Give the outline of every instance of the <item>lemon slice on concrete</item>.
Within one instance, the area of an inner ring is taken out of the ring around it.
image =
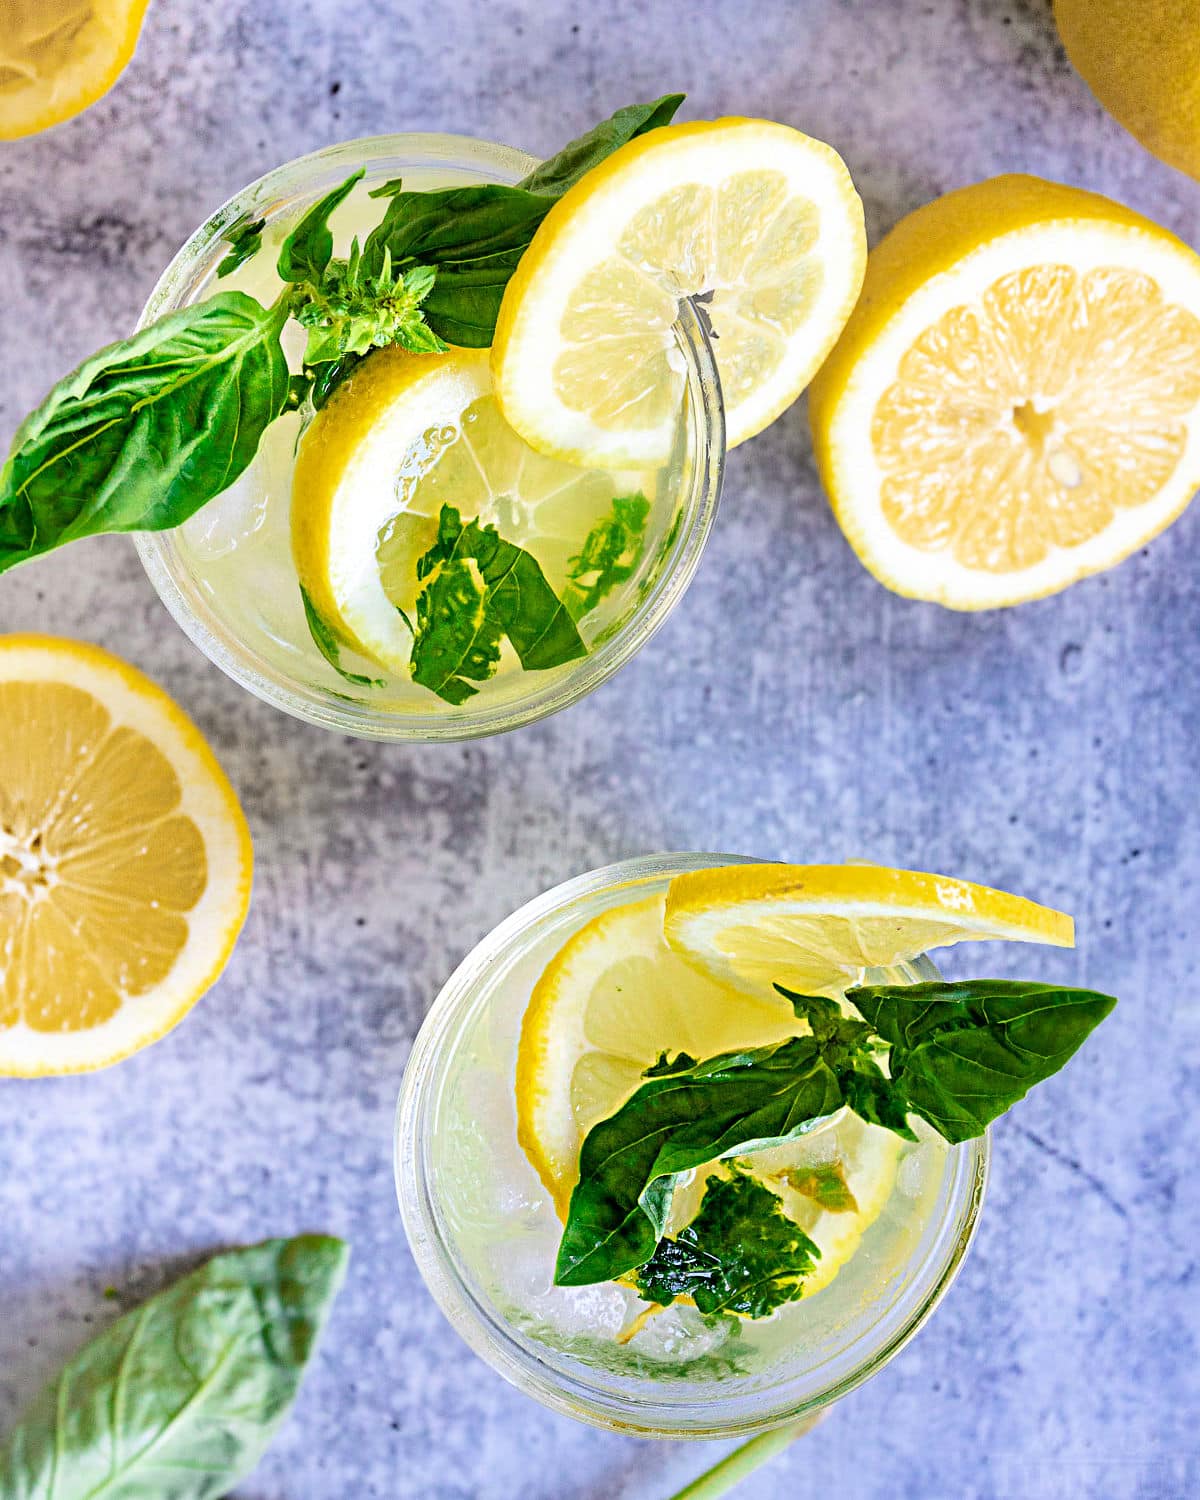
[[[1050,594],[1129,555],[1180,515],[1200,483],[1200,257],[1165,230],[1106,198],[1029,177],[1009,175],[952,193],[910,214],[871,254],[861,302],[809,393],[818,467],[841,527],[866,567],[898,593],[961,609],[988,609]]]
[[[131,59],[149,0],[4,0],[0,8],[0,139],[12,139],[40,131],[79,113],[108,91]]]
[[[664,925],[667,944],[714,982],[761,994],[777,982],[803,992],[839,994],[868,968],[889,968],[930,950],[964,941],[994,939],[1074,946],[1073,923],[1070,916],[1019,897],[951,877],[870,865],[800,866],[769,864],[720,867],[676,876],[668,889]]]
[[[244,921],[250,896],[252,857],[249,833],[236,796],[196,727],[160,689],[134,669],[95,647],[41,636],[0,636],[0,1074],[22,1076],[77,1072],[106,1066],[149,1044],[174,1026],[222,973]]]
[[[730,447],[759,432],[798,397],[830,349],[857,298],[866,258],[862,206],[844,164],[832,148],[783,125],[748,118],[665,126],[623,146],[569,190],[547,215],[505,291],[492,349],[496,396],[507,421],[536,448],[577,462],[655,464],[667,461],[685,379],[672,328],[681,296],[706,296],[714,334]]]
[[[292,543],[298,578],[317,612],[342,643],[394,673],[408,674],[413,640],[410,628],[420,587],[416,563],[436,539],[441,506],[452,505],[464,519],[496,525],[502,537],[533,552],[555,591],[565,584],[570,563],[594,524],[606,514],[623,484],[655,494],[649,477],[592,472],[551,459],[531,449],[504,421],[493,398],[487,351],[453,350],[446,354],[420,355],[389,347],[372,353],[312,420],[301,442],[292,482]]]
[[[595,1123],[611,1114],[638,1087],[643,1073],[663,1051],[685,1051],[700,1059],[742,1046],[765,1045],[797,1031],[791,1006],[770,996],[749,997],[710,979],[673,953],[663,938],[664,896],[660,894],[612,907],[578,930],[551,961],[533,991],[523,1022],[515,1074],[519,1141],[564,1218],[578,1174],[578,1157],[584,1136]]]

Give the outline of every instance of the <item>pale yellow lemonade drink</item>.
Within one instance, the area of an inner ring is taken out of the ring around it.
[[[654,396],[674,422],[666,463],[650,469],[591,469],[537,453],[507,425],[491,394],[487,348],[418,355],[383,350],[382,360],[453,361],[465,394],[460,412],[439,404],[387,453],[389,495],[368,515],[379,582],[406,641],[421,589],[416,564],[438,537],[439,517],[446,506],[528,552],[573,617],[589,662],[661,593],[682,545],[698,553],[697,539],[680,536],[692,529],[699,492],[705,530],[716,498],[703,450],[713,435],[698,432],[708,419],[696,407],[694,345],[669,358]],[[169,536],[139,538],[143,558],[177,618],[228,669],[232,650],[244,663],[232,669],[257,690],[273,678],[361,707],[376,720],[491,715],[495,727],[506,727],[532,693],[552,698],[557,679],[579,673],[579,659],[531,673],[505,638],[493,675],[472,683],[467,705],[451,705],[412,678],[405,647],[369,654],[339,641],[340,673],[321,653],[306,618],[293,547],[293,484],[314,409],[310,398],[271,424],[247,473]],[[242,291],[269,307],[285,288],[276,268],[280,246],[303,214],[328,186],[328,171],[307,193],[275,194],[287,207],[277,212],[262,184],[244,194],[248,212],[266,218],[259,252],[219,279],[216,270],[227,244],[209,228],[205,254],[183,252],[147,308],[147,321],[181,301],[198,301],[216,292]],[[366,176],[330,216],[334,256],[347,257],[380,221],[383,205],[369,193],[388,177],[394,154],[381,155],[373,141],[336,148],[337,166],[366,161]],[[404,189],[418,191],[460,186],[481,176],[433,153],[429,164],[403,167]],[[445,136],[432,142],[513,158],[508,181],[532,161],[515,153]],[[306,333],[292,321],[282,332],[291,371],[301,370]],[[595,565],[618,519],[622,533],[610,550],[607,577]],[[346,383],[353,388],[364,368],[382,357],[376,350]],[[496,161],[483,157],[484,175],[496,176]],[[409,138],[385,138],[413,152]],[[693,318],[693,338],[704,340]]]
[[[951,1279],[972,1235],[986,1176],[987,1138],[953,1147],[921,1122],[909,1141],[842,1108],[787,1144],[738,1156],[686,1174],[675,1191],[667,1233],[673,1235],[695,1217],[708,1184],[747,1175],[766,1185],[820,1253],[801,1296],[762,1318],[704,1314],[688,1299],[653,1306],[629,1279],[584,1286],[555,1285],[555,1263],[575,1170],[568,1158],[589,1129],[632,1093],[663,1052],[699,1057],[776,1042],[796,1031],[795,1017],[782,999],[738,993],[690,967],[662,938],[664,903],[673,875],[722,861],[696,856],[662,856],[613,867],[554,890],[501,925],[462,965],[435,1004],[415,1048],[401,1098],[397,1127],[397,1184],[409,1237],[427,1283],[457,1329],[501,1373],[552,1406],[600,1424],[676,1436],[759,1430],[820,1407],[876,1370],[919,1326]],[[901,984],[937,977],[927,958],[856,977]],[[559,1047],[576,1053],[560,1073],[561,1099],[534,1076]]]

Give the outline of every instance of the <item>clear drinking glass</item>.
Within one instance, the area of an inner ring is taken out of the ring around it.
[[[396,1116],[395,1169],[401,1212],[417,1264],[433,1296],[457,1332],[507,1380],[552,1408],[597,1425],[659,1437],[716,1437],[759,1432],[811,1416],[879,1370],[921,1326],[950,1284],[972,1239],[985,1187],[989,1150],[987,1138],[952,1147],[929,1131],[918,1146],[905,1148],[887,1205],[829,1287],[760,1321],[704,1320],[695,1309],[675,1305],[622,1347],[613,1338],[639,1304],[632,1291],[612,1285],[555,1289],[551,1276],[561,1226],[546,1191],[516,1141],[514,1065],[523,1013],[541,969],[572,933],[608,907],[664,891],[673,875],[748,860],[713,854],[662,854],[631,860],[578,877],[542,895],[502,922],[463,961],[435,1000],[415,1044],[404,1078]],[[938,976],[925,957],[896,970],[870,972],[873,982],[914,982]]]
[[[656,498],[644,555],[619,613],[590,639],[588,656],[548,671],[512,671],[457,708],[429,694],[415,702],[410,684],[406,693],[348,684],[325,662],[309,638],[291,556],[289,522],[291,470],[301,418],[289,413],[271,426],[248,473],[179,529],[135,537],[149,579],[182,629],[215,664],[258,697],[300,718],[353,735],[384,740],[454,740],[505,731],[567,707],[606,680],[650,638],[685,591],[699,560],[719,499],[725,444],[720,386],[705,326],[691,303],[683,302],[675,329],[677,364],[686,380],[675,450]],[[274,273],[277,245],[305,210],[361,164],[366,177],[332,217],[336,253],[346,254],[351,233],[382,216],[384,204],[367,200],[370,189],[398,176],[413,190],[485,182],[515,183],[536,165],[535,159],[510,148],[455,135],[398,134],[350,141],[283,165],[236,195],[193,234],[166,270],[142,313],[141,326],[218,290],[241,288],[269,304],[281,288]],[[242,216],[266,219],[262,252],[229,278],[217,281],[216,268],[229,248],[222,236]],[[290,361],[298,369],[303,340],[293,324],[284,333]]]

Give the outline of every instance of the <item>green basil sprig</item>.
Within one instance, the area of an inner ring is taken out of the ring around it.
[[[912,1138],[906,1115],[916,1113],[953,1143],[975,1137],[1033,1086],[1058,1070],[1113,1008],[1115,999],[1095,992],[1011,981],[984,981],[856,988],[846,995],[864,1021],[844,1015],[834,1001],[780,990],[811,1029],[806,1035],[697,1062],[688,1056],[660,1060],[629,1100],[588,1132],[580,1153],[580,1179],[573,1192],[556,1262],[555,1282],[580,1286],[619,1277],[648,1261],[662,1239],[678,1174],[720,1159],[779,1145],[805,1132],[814,1121],[846,1105],[870,1121]],[[890,1050],[887,1073],[876,1059]]]
[[[256,1465],[289,1409],[345,1274],[348,1250],[341,1240],[320,1236],[305,1236],[276,1240],[222,1254],[118,1320],[73,1357],[0,1446],[0,1495],[6,1500],[213,1500],[226,1495]]]

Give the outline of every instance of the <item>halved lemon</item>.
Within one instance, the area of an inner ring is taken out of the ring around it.
[[[83,1071],[107,1066],[140,1049],[170,1030],[216,981],[231,953],[248,909],[253,862],[249,832],[235,794],[197,728],[162,690],[127,664],[91,645],[37,636],[0,636],[0,1075],[30,1076]]]
[[[1200,483],[1200,257],[1167,231],[1107,198],[1030,177],[1008,175],[949,194],[909,215],[871,254],[862,299],[809,393],[818,468],[840,525],[867,569],[900,594],[971,611],[1049,595],[1128,556],[1180,515]]]
[[[621,147],[565,194],[547,215],[505,291],[494,340],[492,363],[497,399],[508,422],[537,448],[577,462],[657,464],[668,458],[685,378],[672,329],[681,296],[707,297],[724,397],[728,445],[733,446],[760,431],[798,397],[832,346],[859,293],[866,256],[862,206],[846,168],[833,148],[780,124],[737,118],[661,127]]]
[[[768,995],[750,998],[706,977],[670,950],[663,936],[664,896],[660,894],[618,904],[578,929],[549,964],[533,991],[523,1022],[516,1071],[518,1139],[564,1218],[577,1175],[579,1150],[590,1127],[613,1112],[638,1085],[661,1051],[685,1051],[699,1059],[741,1046],[762,1045],[796,1032],[791,1006]]]
[[[804,992],[839,994],[868,968],[890,968],[931,949],[971,940],[997,939],[1074,946],[1073,921],[1068,915],[1007,893],[946,876],[868,865],[799,866],[769,864],[727,866],[679,875],[670,883],[663,926],[668,945],[713,982],[759,995],[778,982]]]
[[[394,672],[407,674],[413,642],[409,627],[420,586],[416,562],[435,540],[442,505],[452,505],[464,519],[496,525],[504,538],[532,551],[556,592],[566,583],[569,564],[594,524],[606,515],[616,494],[640,488],[653,502],[654,488],[649,476],[592,472],[548,458],[530,448],[503,420],[492,394],[487,351],[463,350],[424,356],[389,347],[372,353],[314,417],[301,442],[292,483],[292,549],[300,582],[320,615],[345,645]]]
[[[0,139],[15,139],[47,128],[81,112],[110,89],[133,55],[149,0],[5,0],[0,7]]]

